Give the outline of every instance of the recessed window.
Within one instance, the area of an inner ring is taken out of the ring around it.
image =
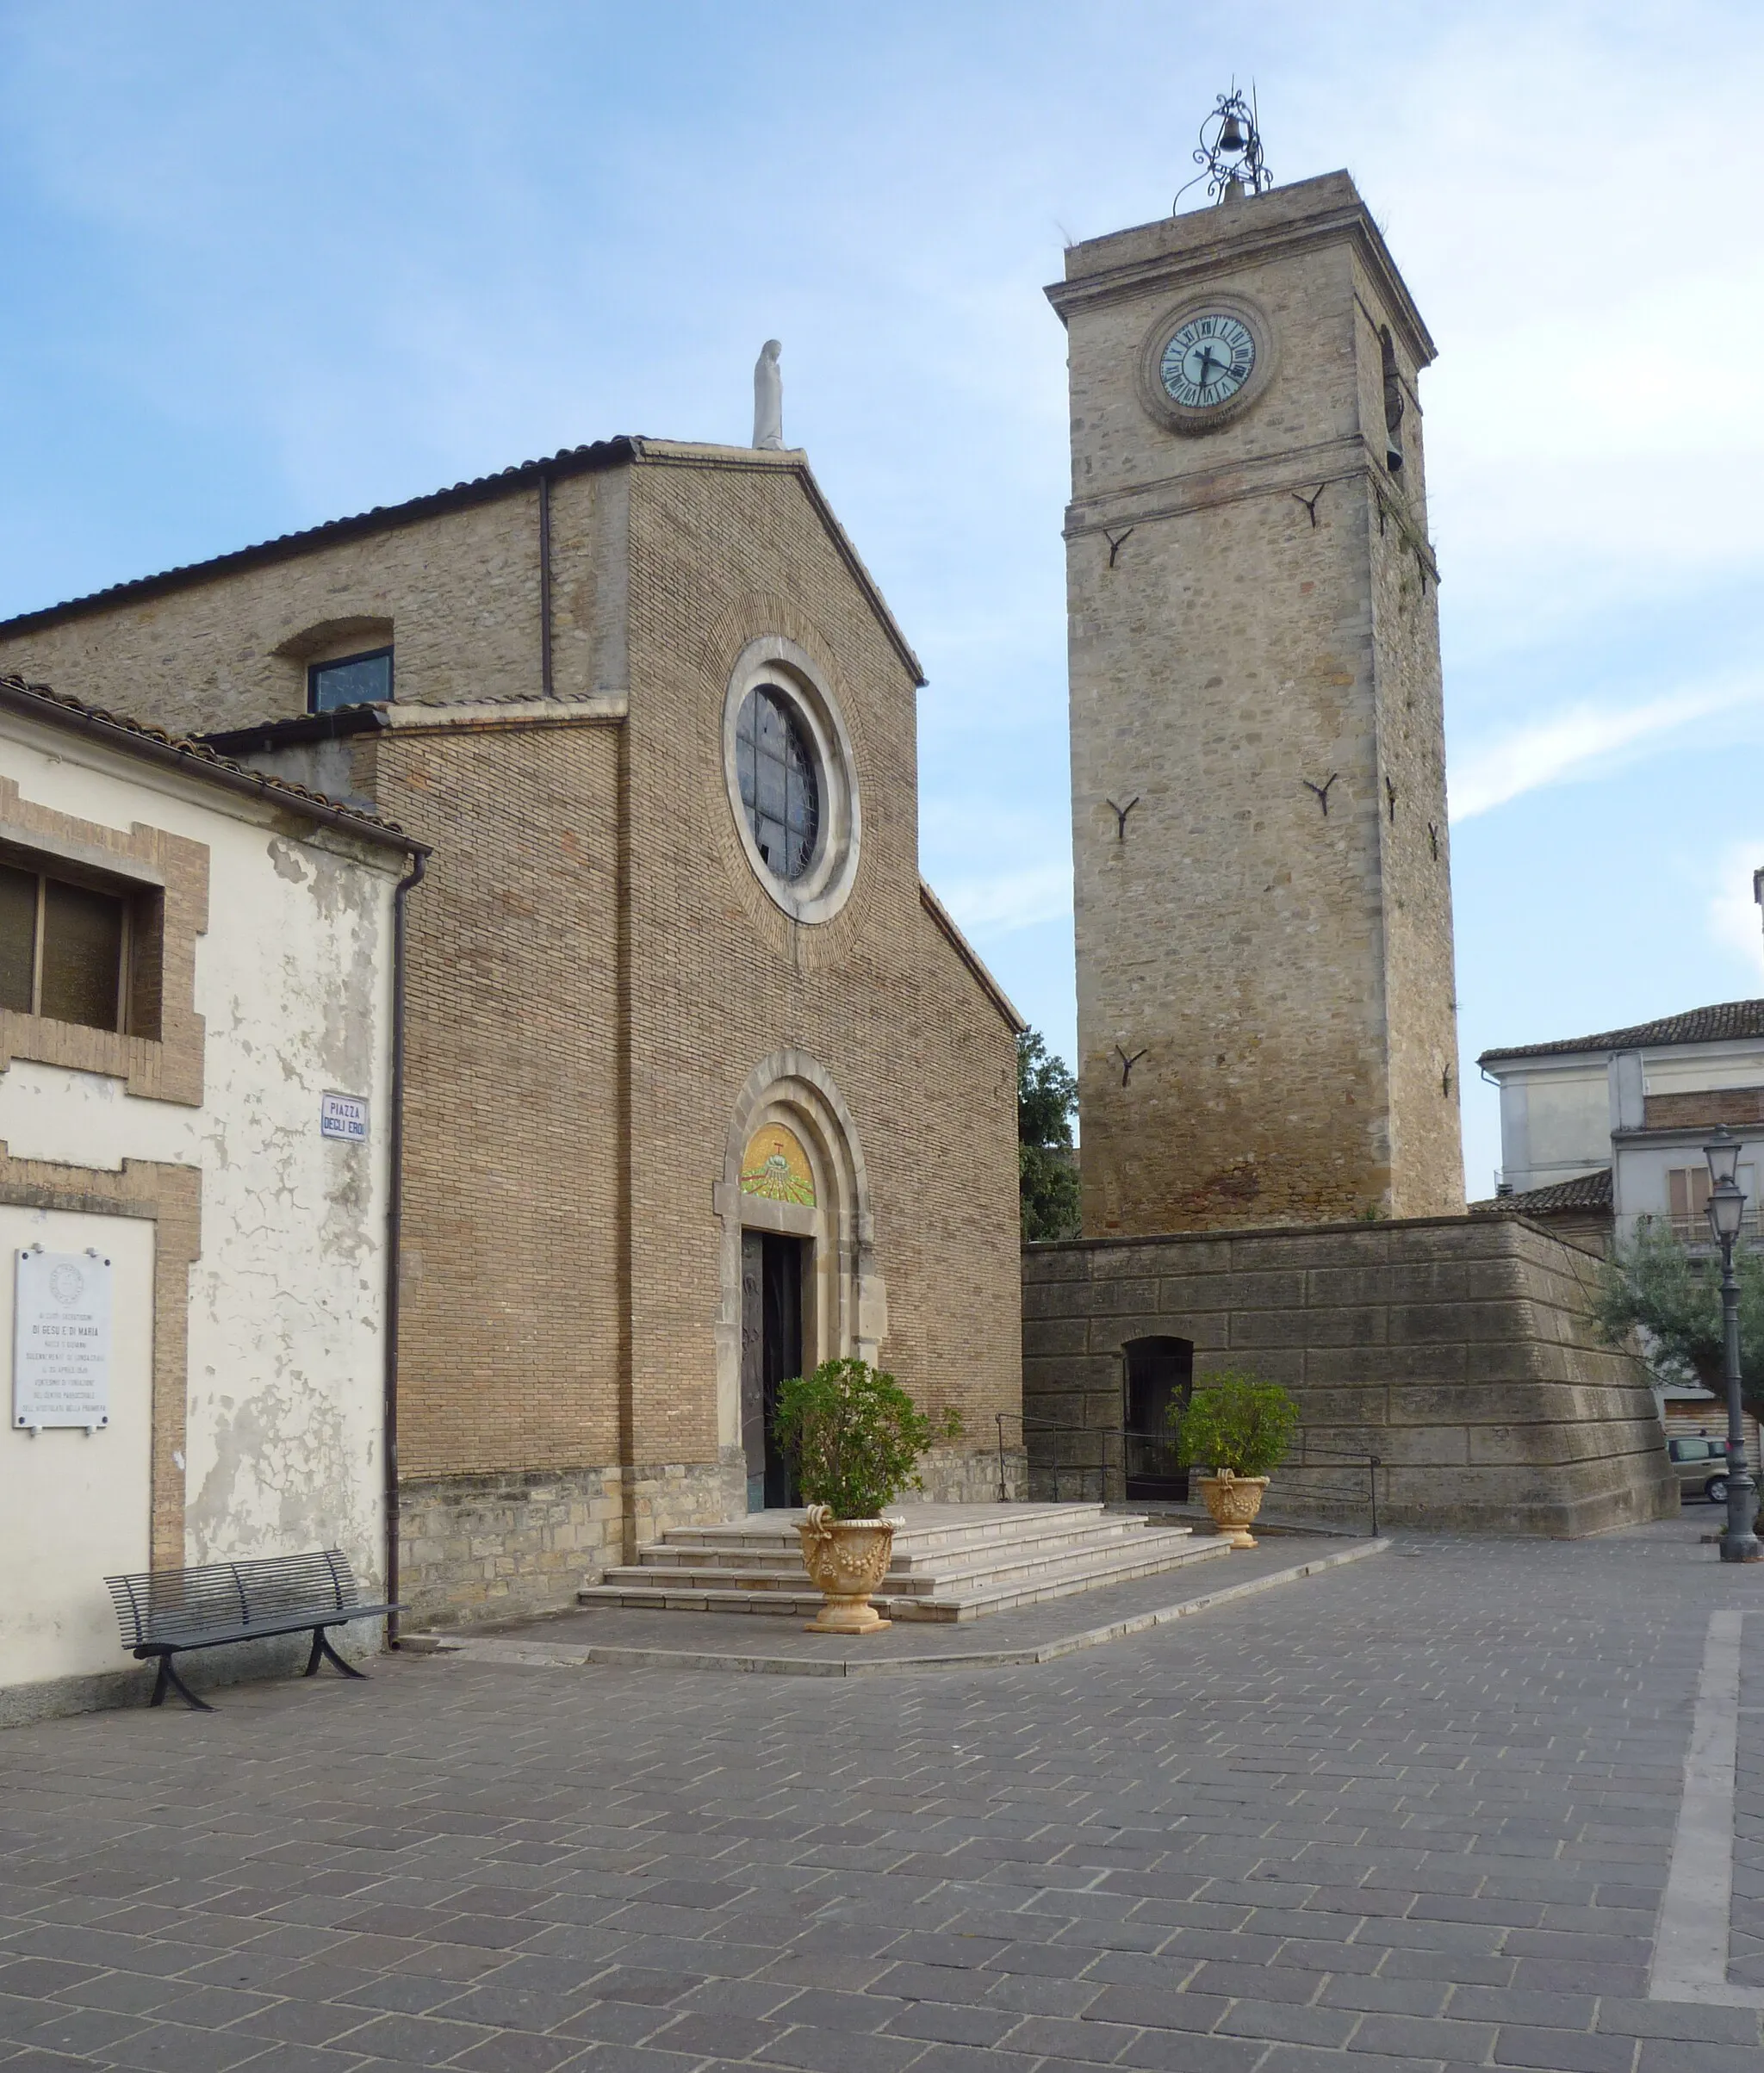
[[[1711,1192],[1711,1180],[1706,1163],[1700,1162],[1693,1166],[1667,1170],[1669,1221],[1676,1237],[1693,1244],[1711,1242],[1706,1212]],[[1749,1236],[1759,1228],[1755,1167],[1749,1162],[1737,1167],[1737,1182],[1747,1197],[1746,1228]]]
[[[768,870],[792,883],[805,875],[815,856],[821,823],[821,792],[816,758],[809,734],[789,698],[780,687],[762,684],[749,692],[742,704],[736,726],[736,761],[740,793],[757,848]]]
[[[391,702],[393,695],[393,649],[388,647],[360,654],[309,664],[307,669],[308,711],[318,713],[350,706]]]
[[[55,869],[16,858],[0,861],[0,1009],[108,1031],[158,1035],[158,895],[154,890],[105,884],[95,877],[64,877]]]

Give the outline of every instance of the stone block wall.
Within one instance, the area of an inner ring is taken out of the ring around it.
[[[509,1621],[569,1608],[580,1586],[599,1582],[606,1570],[674,1526],[717,1524],[742,1515],[746,1498],[744,1463],[735,1455],[720,1462],[583,1468],[548,1473],[518,1472],[405,1483],[401,1489],[401,1592],[407,1628]]]
[[[1009,1501],[1022,1501],[1029,1496],[1028,1466],[1016,1416],[1007,1415],[1003,1450],[984,1451],[981,1447],[937,1449],[926,1456],[921,1465],[924,1489],[906,1494],[912,1501],[954,1504],[990,1503],[1001,1499],[1001,1482]]]
[[[1024,1400],[1033,1494],[1062,1462],[1068,1468],[1061,1496],[1078,1497],[1073,1469],[1099,1459],[1098,1435],[1121,1424],[1123,1345],[1136,1338],[1170,1334],[1193,1342],[1196,1380],[1227,1366],[1248,1369],[1294,1391],[1303,1418],[1301,1441],[1278,1474],[1269,1505],[1278,1515],[1351,1526],[1369,1522],[1369,1457],[1376,1455],[1380,1524],[1574,1536],[1676,1513],[1679,1501],[1644,1367],[1596,1339],[1586,1311],[1596,1262],[1523,1220],[1463,1217],[1035,1245],[1024,1249]]]

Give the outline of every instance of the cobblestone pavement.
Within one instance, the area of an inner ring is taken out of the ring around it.
[[[832,2073],[1008,2073],[1099,2064],[1196,2073],[1404,2073],[1485,2065],[1566,2073],[1764,2073],[1758,2010],[1647,2001],[1645,1979],[1710,1611],[1764,1604],[1764,1574],[1719,1568],[1687,1515],[1668,1527],[1568,1546],[1421,1542],[1056,1664],[869,1682],[625,1669],[512,1669],[448,1658],[387,1660],[365,1686],[326,1680],[231,1689],[213,1717],[134,1710],[0,1735],[0,2073],[92,2064],[199,2073],[348,2073],[359,2067],[453,2065],[492,2073],[690,2073],[740,2064]],[[1734,1977],[1758,1934],[1761,1741],[1756,1682],[1742,1694]]]

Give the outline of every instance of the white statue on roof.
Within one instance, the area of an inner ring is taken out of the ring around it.
[[[755,368],[755,418],[752,445],[758,450],[781,450],[783,447],[781,377],[778,363],[782,346],[777,339],[769,339],[764,344]]]

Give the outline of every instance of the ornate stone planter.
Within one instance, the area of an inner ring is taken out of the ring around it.
[[[890,1624],[868,1602],[872,1593],[882,1581],[889,1566],[896,1521],[890,1519],[845,1520],[834,1518],[826,1505],[811,1505],[798,1527],[805,1567],[811,1580],[824,1596],[823,1610],[806,1631],[854,1635],[878,1631]]]
[[[1198,1478],[1200,1490],[1218,1533],[1229,1537],[1232,1547],[1239,1549],[1254,1548],[1258,1543],[1247,1530],[1258,1516],[1270,1480],[1268,1477],[1239,1477],[1227,1468],[1216,1476]]]

